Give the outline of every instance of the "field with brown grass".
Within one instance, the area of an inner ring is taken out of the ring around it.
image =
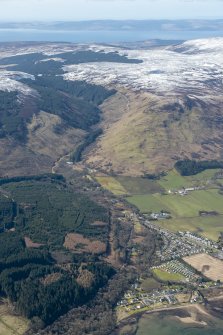
[[[47,275],[43,278],[41,279],[41,283],[46,286],[58,281],[62,276],[62,274],[60,273],[54,273]]]
[[[29,321],[24,318],[15,314],[11,305],[6,301],[0,301],[0,335],[23,335],[28,329],[29,323],[27,322]]]
[[[107,225],[107,223],[102,221],[96,221],[94,222],[90,225],[97,227],[103,227]]]
[[[221,280],[223,283],[223,261],[220,260],[204,253],[203,254],[199,254],[187,257],[184,258],[184,261],[194,268],[200,272],[206,277],[214,281]]]
[[[25,237],[24,240],[27,248],[38,248],[44,245],[42,244],[33,242],[29,237]]]
[[[74,233],[69,233],[65,238],[64,247],[65,247],[71,251],[73,251],[77,253],[81,253],[83,252],[95,254],[101,254],[106,252],[106,244],[98,240],[91,240],[87,238],[80,234]]]

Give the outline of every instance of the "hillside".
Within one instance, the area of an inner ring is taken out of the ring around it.
[[[146,172],[152,173],[171,169],[177,160],[184,159],[194,159],[203,160],[222,159],[222,123],[223,119],[222,106],[222,77],[223,66],[222,62],[223,38],[212,38],[214,39],[188,41],[181,44],[165,47],[142,50],[124,50],[116,48],[121,55],[125,54],[129,57],[144,60],[138,64],[111,63],[103,62],[100,66],[96,63],[70,65],[65,67],[65,79],[72,81],[76,78],[92,83],[114,88],[119,92],[104,102],[102,107],[103,113],[103,119],[101,126],[104,130],[104,134],[85,156],[85,162],[105,172],[114,172],[119,174],[140,175]]]
[[[154,47],[146,49],[131,49],[112,46],[59,44],[19,45],[15,56],[15,46],[8,46],[0,55],[0,91],[1,95],[0,134],[1,147],[0,152],[2,161],[0,173],[7,175],[49,172],[55,161],[64,155],[72,152],[73,157],[84,158],[86,164],[108,172],[113,171],[120,174],[140,175],[146,172],[154,173],[172,168],[177,160],[186,159],[199,159],[203,160],[222,159],[222,77],[223,66],[221,54],[223,50],[223,38],[188,41],[177,45]],[[94,140],[95,125],[100,136],[84,153],[84,149]]]
[[[125,91],[110,98],[103,104],[104,118],[102,125],[104,128],[104,135],[97,142],[96,146],[89,151],[85,158],[86,162],[91,166],[103,170],[104,172],[113,171],[119,174],[132,175],[140,175],[146,172],[153,173],[171,169],[176,161],[184,158],[205,159],[222,159],[222,110],[223,100],[220,98],[216,98],[215,103],[199,99],[191,99],[187,96],[167,97],[144,92],[127,92]]]
[[[101,112],[99,106],[105,99],[114,94],[115,90],[107,89],[102,86],[87,83],[83,81],[67,82],[60,76],[63,72],[62,66],[71,62],[77,63],[91,61],[138,62],[138,60],[132,60],[113,52],[106,53],[87,50],[79,50],[77,46],[73,46],[74,52],[67,52],[67,46],[62,45],[60,50],[55,51],[51,45],[46,46],[43,53],[42,45],[37,45],[35,51],[41,50],[37,53],[31,48],[22,51],[18,49],[18,55],[12,56],[14,48],[0,55],[0,140],[1,144],[0,155],[1,166],[0,175],[13,175],[32,174],[42,172],[50,172],[55,161],[74,150],[92,131],[92,127],[99,122]],[[58,57],[49,57],[45,53],[53,53],[60,52]]]

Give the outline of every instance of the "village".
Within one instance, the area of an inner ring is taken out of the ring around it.
[[[197,304],[198,303],[205,303],[205,298],[202,292],[202,290],[210,289],[219,291],[223,286],[221,283],[207,282],[197,283],[196,285],[190,286],[191,285],[186,286],[181,284],[173,284],[169,286],[165,285],[158,289],[153,289],[147,292],[141,288],[140,280],[135,284],[133,284],[131,290],[127,291],[124,295],[122,299],[118,302],[116,308],[119,315],[126,317],[140,312],[149,311],[157,311],[173,307]]]
[[[123,309],[130,314],[135,311],[137,312],[143,309],[150,310],[157,309],[165,307],[172,305],[182,304],[182,302],[187,303],[191,303],[191,304],[204,301],[202,297],[198,290],[189,290],[185,288],[181,287],[170,288],[166,288],[159,290],[154,290],[149,293],[144,292],[139,289],[134,288],[130,291],[126,292],[123,298],[117,305],[118,309]]]
[[[223,281],[206,277],[202,272],[191,266],[189,262],[185,261],[187,257],[192,257],[198,255],[213,255],[220,260],[223,256],[217,242],[190,231],[182,231],[174,232],[164,228],[158,222],[171,219],[171,213],[165,210],[151,212],[144,214],[135,207],[126,202],[125,198],[113,196],[110,192],[105,189],[92,178],[89,170],[87,174],[84,178],[89,181],[85,189],[88,192],[103,192],[103,204],[106,198],[113,219],[126,226],[130,224],[134,228],[136,236],[140,236],[142,230],[154,231],[157,236],[162,240],[160,247],[156,251],[156,261],[151,267],[148,265],[149,276],[141,279],[140,272],[138,278],[131,287],[120,299],[116,307],[120,320],[127,317],[141,312],[148,311],[164,310],[168,308],[200,303],[204,303],[204,297],[201,290],[210,289],[214,291],[219,288],[223,288]],[[200,191],[203,187],[187,187],[169,192],[167,193],[174,196],[186,197],[191,192]],[[126,247],[135,258],[141,257],[140,245],[130,243]],[[149,288],[145,289],[143,282],[150,282]]]
[[[156,280],[160,281],[161,285],[159,289],[152,289],[147,292],[141,286],[142,280],[139,279],[136,283],[132,285],[132,289],[127,292],[117,304],[117,309],[118,315],[125,315],[125,317],[145,311],[153,311],[163,309],[167,309],[172,306],[179,306],[204,302],[204,298],[200,290],[209,288],[214,290],[223,286],[220,280],[216,281],[207,278],[201,273],[182,260],[186,257],[200,254],[213,255],[220,259],[222,253],[217,243],[207,238],[200,236],[195,233],[187,231],[180,231],[174,233],[162,228],[153,221],[158,220],[168,219],[170,213],[163,212],[159,213],[152,213],[153,220],[149,220],[147,215],[134,211],[130,216],[128,211],[123,210],[119,220],[129,220],[133,222],[137,220],[144,227],[151,230],[155,230],[161,237],[163,242],[162,247],[156,251],[157,261],[158,264],[150,268],[151,273]],[[134,245],[134,252],[138,251]],[[114,200],[114,208],[116,203]]]

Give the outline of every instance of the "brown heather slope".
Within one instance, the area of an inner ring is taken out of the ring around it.
[[[60,157],[74,150],[83,138],[86,133],[80,129],[76,129],[64,124],[60,117],[45,112],[41,112],[38,114],[33,116],[33,118],[29,124],[27,124],[28,132],[27,141],[25,144],[9,138],[0,139],[0,176],[30,175],[48,172],[50,172],[55,161]]]
[[[120,92],[106,100],[102,106],[103,116],[103,121],[101,125],[104,130],[104,134],[98,140],[86,153],[85,158],[85,162],[91,167],[99,169],[103,171],[127,175],[140,175],[146,172],[154,173],[166,170],[172,168],[176,161],[183,158],[208,159],[223,159],[223,140],[222,136],[223,126],[223,98],[207,96],[201,98],[183,95],[169,96],[161,96],[146,92],[118,91]]]

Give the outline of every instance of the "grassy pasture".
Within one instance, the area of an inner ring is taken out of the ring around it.
[[[209,169],[207,170],[206,170],[196,175],[188,176],[184,177],[189,181],[192,181],[193,183],[204,182],[208,180],[213,179],[216,174],[217,173],[221,170],[219,169]]]
[[[163,177],[159,180],[151,180],[144,178],[140,177],[120,176],[115,177],[109,176],[96,176],[96,180],[106,189],[110,191],[116,195],[126,195],[124,194],[133,195],[142,195],[160,193],[164,191],[179,189],[183,187],[186,187],[202,185],[206,185],[207,181],[213,178],[217,170],[207,170],[197,175],[193,176],[186,177],[182,176],[174,169],[168,173],[168,175]]]
[[[184,218],[180,218],[176,219],[166,220],[159,221],[159,225],[166,229],[170,230],[174,232],[183,231],[189,231],[197,233],[202,236],[212,240],[217,241],[220,235],[223,230],[223,216],[207,216],[209,217],[204,217]]]
[[[139,194],[158,193],[163,191],[164,189],[155,181],[144,178],[138,177],[119,176],[115,178],[124,188],[128,193],[134,195]]]
[[[171,171],[167,175],[163,177],[158,181],[159,185],[165,189],[167,191],[170,189],[178,189],[185,186],[190,186],[192,185],[187,185],[187,181],[185,177],[181,176],[175,169]]]
[[[153,273],[158,280],[164,281],[168,281],[179,282],[184,280],[185,279],[181,274],[175,273],[170,273],[162,269],[153,269]]]
[[[181,176],[174,168],[173,170],[169,172],[167,176],[162,177],[157,183],[167,191],[170,189],[172,190],[175,189],[179,189],[183,187],[188,187],[202,185],[206,185],[207,181],[213,179],[215,175],[219,170],[206,170],[196,175],[190,176]]]
[[[154,181],[139,177],[117,176],[118,177],[104,176],[96,176],[96,179],[101,185],[103,187],[111,192],[116,195],[124,195],[129,194],[127,195],[142,194],[151,194],[161,192],[165,190],[156,182],[158,181]]]
[[[160,288],[160,286],[161,286],[159,282],[158,282],[153,278],[148,278],[144,280],[143,281],[141,285],[141,286],[143,290],[148,292],[153,290],[156,289]]]
[[[189,218],[198,216],[200,210],[212,211],[216,211],[220,214],[223,214],[223,196],[219,194],[217,189],[211,189],[207,190],[202,190],[190,192],[187,196],[173,195],[162,195],[158,194],[152,195],[144,195],[128,197],[128,201],[133,204],[137,206],[142,212],[147,213],[153,211],[169,210],[173,218],[178,218],[187,217]]]
[[[104,188],[116,195],[123,195],[128,194],[127,190],[122,186],[118,180],[113,177],[107,176],[97,176],[95,177],[99,184]]]

